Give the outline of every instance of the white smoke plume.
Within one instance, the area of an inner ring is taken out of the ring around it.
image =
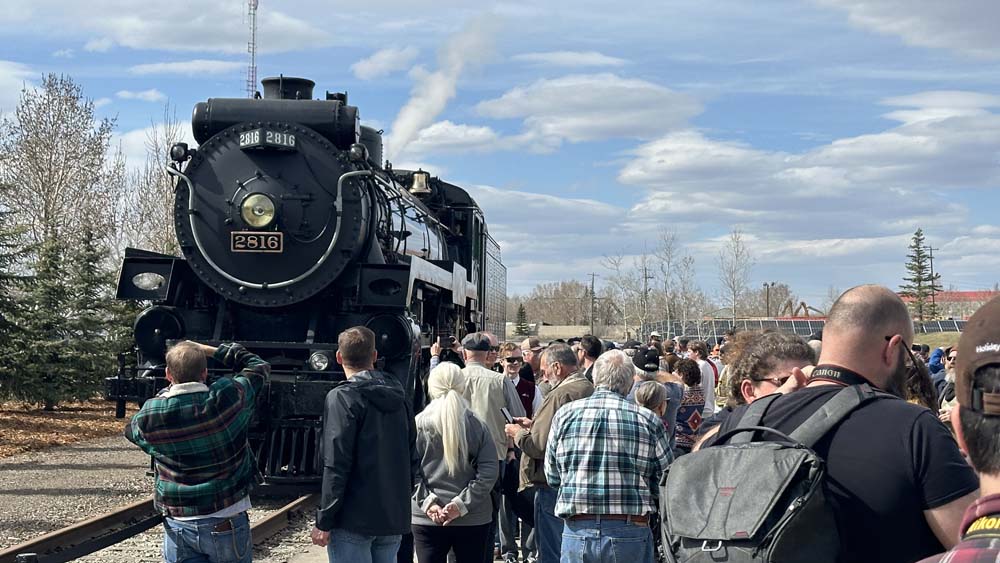
[[[417,136],[420,130],[433,123],[456,93],[457,84],[463,72],[469,68],[487,62],[494,52],[493,40],[499,28],[499,15],[488,13],[472,19],[460,32],[450,38],[438,54],[438,69],[432,73],[421,67],[416,67],[410,72],[415,82],[410,98],[400,111],[392,124],[386,143],[389,160],[395,160]]]

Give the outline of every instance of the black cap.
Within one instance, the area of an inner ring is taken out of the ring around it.
[[[659,368],[659,354],[654,347],[640,346],[633,357],[633,362],[636,367],[646,372],[656,372]]]

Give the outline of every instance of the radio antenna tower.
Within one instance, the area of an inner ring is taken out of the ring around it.
[[[247,71],[246,84],[246,90],[248,98],[254,98],[257,91],[257,70],[256,61],[257,39],[257,16],[258,0],[248,0],[248,7],[247,16],[249,21],[250,35],[250,39],[248,43],[249,63]]]

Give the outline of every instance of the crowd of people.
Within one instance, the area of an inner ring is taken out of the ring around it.
[[[669,561],[677,545],[670,545],[663,508],[675,500],[661,494],[666,470],[726,447],[734,432],[753,424],[788,436],[832,407],[841,390],[858,387],[871,393],[809,446],[824,462],[823,499],[831,507],[839,545],[819,561],[1000,561],[1000,298],[985,305],[970,319],[957,345],[934,350],[916,344],[910,312],[894,292],[879,286],[860,286],[845,292],[829,311],[823,334],[809,340],[776,331],[734,333],[716,344],[652,333],[647,341],[607,342],[591,335],[544,344],[534,337],[504,344],[485,331],[432,345],[427,408],[414,414],[399,383],[376,370],[374,334],[360,326],[341,333],[336,356],[349,380],[326,396],[323,489],[311,541],[327,548],[330,562],[406,562],[435,563],[528,562]],[[167,357],[168,392],[146,403],[125,434],[157,460],[156,503],[168,513],[164,551],[166,561],[183,561],[208,543],[232,557],[208,556],[205,561],[250,561],[245,519],[252,461],[245,444],[249,413],[268,366],[236,343],[215,348],[191,343],[175,346]],[[754,496],[755,490],[714,489],[716,483],[692,479],[685,500],[696,513],[709,513],[719,497]],[[733,542],[721,537],[700,546],[710,560],[745,561]],[[241,373],[205,386],[204,357],[212,356]],[[199,480],[181,468],[198,467],[213,478]],[[227,439],[226,456],[205,453]],[[803,538],[799,549],[810,553],[809,538]],[[779,439],[758,431],[755,440]],[[206,436],[213,423],[223,429]]]

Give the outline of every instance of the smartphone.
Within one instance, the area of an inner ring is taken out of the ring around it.
[[[501,412],[505,419],[508,425],[509,424],[513,424],[514,420],[509,411],[506,407],[501,407]]]

